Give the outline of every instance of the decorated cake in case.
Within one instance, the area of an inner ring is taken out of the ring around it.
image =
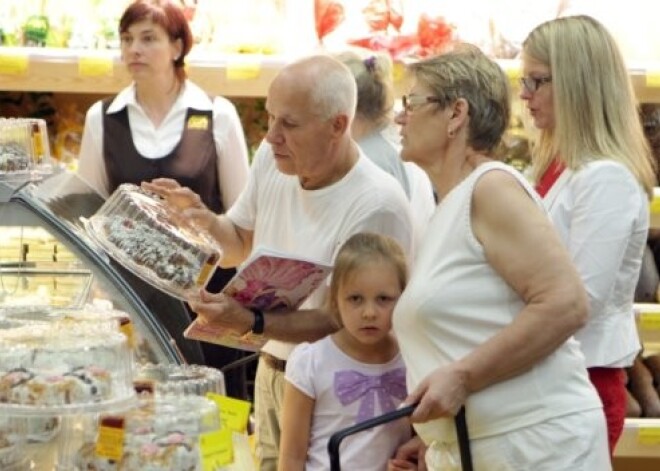
[[[195,395],[204,396],[208,393],[213,393],[221,395],[226,395],[223,373],[219,370],[208,366],[194,365],[153,364],[149,363],[138,366],[135,376],[135,383],[152,383],[154,391],[157,395]]]
[[[47,134],[46,122],[42,119],[20,118],[0,118],[0,180],[28,174],[38,166],[50,162],[50,153]]]
[[[105,414],[100,416],[95,442],[85,443],[77,453],[74,461],[76,470],[97,471],[131,471],[138,470],[161,471],[199,471],[203,470],[200,446],[200,438],[203,434],[218,431],[220,427],[218,410],[214,401],[198,396],[156,396],[141,399],[139,406],[121,414]],[[117,437],[123,437],[122,443],[118,443]]]
[[[97,212],[87,223],[87,229],[95,240],[111,255],[134,273],[170,295],[183,299],[196,296],[200,288],[206,285],[222,254],[221,249],[209,235],[195,226],[166,204],[158,197],[143,191],[140,187],[130,184],[123,184],[117,189]]]
[[[55,323],[24,323],[4,321],[0,324],[0,414],[35,416],[47,414],[60,414],[101,411],[107,408],[131,404],[135,397],[132,385],[132,359],[126,336],[103,325],[98,326],[90,323],[61,324]]]

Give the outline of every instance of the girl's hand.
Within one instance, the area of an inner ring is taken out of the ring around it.
[[[388,466],[387,471],[400,471],[409,470],[426,471],[425,458],[426,446],[419,436],[414,436],[407,442],[401,445],[397,450],[394,457],[388,461]]]

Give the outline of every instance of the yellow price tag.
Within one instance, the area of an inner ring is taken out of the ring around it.
[[[0,53],[0,74],[9,75],[22,75],[26,74],[28,67],[29,59],[27,55],[23,53],[15,54]]]
[[[640,427],[638,431],[638,443],[645,445],[660,445],[660,428],[654,427]]]
[[[135,346],[135,336],[133,322],[129,319],[123,319],[120,323],[120,332],[124,334],[127,338],[127,343],[129,347],[134,348]]]
[[[108,417],[102,420],[99,429],[95,448],[97,456],[106,458],[117,461],[121,460],[123,455],[124,433],[124,422],[123,418],[116,417],[112,418]]]
[[[660,214],[660,197],[657,197],[655,195],[650,204],[650,213],[653,214]]]
[[[235,59],[228,61],[226,71],[226,78],[229,80],[247,80],[259,78],[261,71],[261,62],[258,58],[247,58]]]
[[[200,435],[199,442],[202,460],[203,471],[215,471],[228,464],[234,463],[234,454],[232,438],[232,431],[227,429],[223,429],[216,431],[207,433]]]
[[[515,82],[517,83],[520,78],[522,77],[522,73],[519,67],[511,66],[510,66],[505,69],[505,72],[508,77],[510,81]]]
[[[394,83],[399,83],[404,79],[406,72],[406,68],[405,64],[399,61],[397,61],[393,63],[392,74]]]
[[[644,330],[660,330],[660,312],[641,312],[639,316],[640,320],[640,327]]]
[[[84,77],[107,76],[113,76],[113,61],[111,57],[89,56],[81,56],[78,61],[78,71],[79,75]]]
[[[220,417],[223,429],[242,433],[246,432],[251,408],[251,403],[249,402],[212,393],[207,393],[207,397],[216,403],[220,412]]]
[[[647,88],[648,87],[653,87],[657,88],[660,87],[660,70],[647,70],[645,76],[645,80]]]

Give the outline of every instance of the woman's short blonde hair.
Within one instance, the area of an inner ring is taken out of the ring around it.
[[[507,76],[500,66],[488,57],[478,47],[468,44],[459,44],[452,51],[408,65],[407,70],[417,81],[430,89],[434,95],[442,99],[439,107],[444,108],[459,98],[465,99],[469,106],[468,145],[475,150],[489,152],[497,146],[509,124],[510,114],[510,89]]]

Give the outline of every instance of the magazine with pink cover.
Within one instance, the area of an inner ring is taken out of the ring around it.
[[[322,283],[332,270],[332,266],[327,264],[281,253],[260,246],[224,288],[222,292],[235,299],[245,307],[270,312],[296,310],[317,287]],[[263,336],[251,334],[243,335],[215,326],[203,325],[194,321],[183,334],[188,338],[256,352],[265,344],[266,340]]]

